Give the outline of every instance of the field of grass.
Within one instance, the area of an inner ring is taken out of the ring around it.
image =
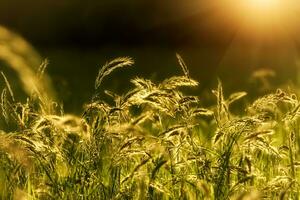
[[[0,199],[7,199],[296,199],[300,197],[299,185],[300,177],[299,170],[300,162],[299,158],[300,144],[299,129],[300,101],[292,89],[285,91],[279,89],[269,94],[259,97],[254,101],[240,106],[238,115],[232,112],[232,105],[237,101],[247,98],[247,93],[242,90],[225,97],[221,79],[211,94],[215,100],[211,107],[203,107],[202,97],[186,95],[182,88],[198,86],[198,82],[192,79],[182,58],[177,55],[179,65],[183,75],[173,76],[158,83],[139,77],[131,79],[132,89],[123,94],[116,94],[103,88],[102,81],[109,81],[109,75],[116,69],[132,66],[134,62],[131,58],[123,57],[110,61],[100,68],[95,84],[95,94],[85,106],[81,116],[65,113],[62,105],[55,102],[60,97],[54,97],[46,72],[47,62],[43,62],[38,69],[30,70],[22,59],[9,48],[2,48],[0,53],[7,53],[2,58],[19,74],[24,90],[28,96],[27,100],[20,102],[14,93],[14,89],[5,73],[1,73],[4,88],[1,93],[0,148]],[[111,99],[107,102],[102,99],[103,93]]]

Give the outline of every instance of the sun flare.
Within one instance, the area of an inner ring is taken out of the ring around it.
[[[280,29],[290,29],[295,27],[297,22],[297,12],[295,12],[299,6],[299,3],[293,0],[288,1],[282,0],[224,0],[221,9],[225,16],[231,16],[232,22],[234,25],[241,28],[247,32],[269,33],[271,32],[273,33]]]
[[[268,10],[276,8],[278,6],[279,6],[280,1],[278,0],[248,0],[244,1],[249,6],[259,10],[259,9],[264,10]]]
[[[244,0],[246,1],[241,1],[240,10],[241,14],[243,14],[245,18],[246,17],[251,18],[248,20],[254,20],[255,23],[264,22],[269,21],[270,22],[274,20],[278,20],[279,16],[281,18],[285,13],[286,12],[284,6],[280,0]]]

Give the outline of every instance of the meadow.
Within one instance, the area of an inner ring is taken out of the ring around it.
[[[210,94],[214,100],[210,106],[204,106],[201,96],[186,94],[185,89],[197,87],[199,83],[191,77],[189,70],[181,56],[177,54],[178,64],[182,71],[181,75],[174,75],[160,82],[138,77],[130,79],[131,89],[123,94],[117,94],[104,88],[102,82],[109,81],[113,71],[133,66],[134,60],[128,57],[120,57],[108,62],[100,68],[98,74],[95,78],[94,94],[86,104],[80,115],[66,113],[51,86],[49,77],[46,72],[48,62],[44,61],[37,69],[31,69],[28,63],[36,62],[34,53],[25,42],[1,29],[1,34],[13,39],[15,43],[8,42],[1,45],[0,56],[12,70],[16,71],[20,79],[20,83],[28,98],[19,100],[9,76],[1,72],[2,78],[0,136],[0,199],[163,199],[299,199],[299,156],[300,146],[299,127],[300,103],[295,89],[279,89],[262,96],[257,96],[255,100],[248,100],[238,106],[238,112],[232,112],[232,106],[247,97],[247,91],[239,91],[225,96],[221,79]],[[25,53],[28,57],[19,56]]]

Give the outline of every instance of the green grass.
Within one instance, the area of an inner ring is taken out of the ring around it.
[[[231,112],[231,105],[242,98],[246,98],[247,92],[238,92],[225,97],[221,80],[211,95],[215,96],[215,104],[208,108],[202,106],[201,97],[186,95],[182,91],[182,87],[197,87],[198,82],[190,77],[189,71],[181,57],[176,55],[184,75],[173,76],[159,83],[141,78],[131,79],[132,89],[125,94],[120,95],[104,89],[101,84],[114,69],[132,66],[134,62],[131,58],[118,58],[104,65],[99,71],[95,84],[95,94],[85,106],[81,116],[77,116],[64,113],[63,106],[53,101],[45,88],[35,86],[30,92],[28,86],[24,86],[28,94],[26,102],[17,102],[8,78],[2,73],[4,88],[1,95],[0,150],[0,199],[7,199],[262,199],[299,199],[299,154],[300,148],[299,125],[300,103],[295,93],[279,90],[259,98],[241,108],[238,116]],[[42,81],[47,63],[43,63],[32,79]],[[102,101],[103,92],[111,98],[110,103]]]

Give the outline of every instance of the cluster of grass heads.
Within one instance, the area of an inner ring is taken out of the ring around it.
[[[62,106],[48,99],[36,88],[32,90],[26,102],[18,102],[9,83],[9,79],[2,73],[4,88],[1,95],[0,160],[0,199],[7,199],[262,199],[299,199],[299,154],[300,148],[299,126],[300,102],[295,94],[280,90],[259,98],[241,110],[238,116],[231,113],[231,104],[246,96],[246,92],[237,92],[225,98],[220,80],[212,95],[216,96],[214,106],[203,108],[200,97],[187,95],[182,92],[182,87],[195,87],[199,84],[189,76],[189,72],[183,60],[177,55],[183,74],[182,76],[174,76],[158,83],[142,78],[134,78],[131,82],[134,88],[122,96],[109,91],[103,91],[112,99],[111,103],[104,102],[101,97],[103,90],[101,86],[102,80],[115,69],[133,65],[133,60],[129,58],[118,58],[104,65],[100,70],[95,82],[95,94],[90,102],[85,105],[82,117],[64,113]],[[41,65],[34,79],[38,79],[44,75],[45,65]]]

